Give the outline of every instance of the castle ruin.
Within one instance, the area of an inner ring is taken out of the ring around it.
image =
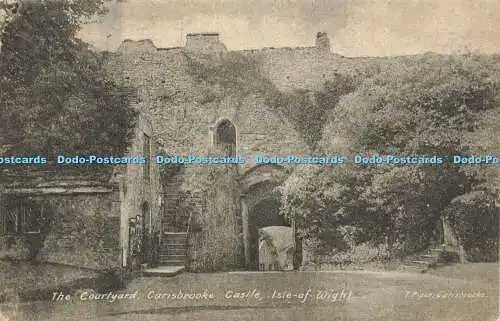
[[[218,155],[230,153],[243,156],[248,161],[239,165],[186,165],[167,179],[160,225],[153,228],[159,231],[182,232],[189,229],[188,264],[191,270],[216,270],[246,267],[255,268],[257,261],[257,228],[273,225],[291,225],[279,214],[280,200],[274,189],[286,179],[293,169],[289,166],[255,164],[254,155],[292,154],[305,155],[310,154],[310,148],[289,121],[272,108],[258,90],[251,91],[261,77],[281,91],[300,89],[320,89],[326,80],[334,75],[339,57],[331,53],[327,34],[321,32],[316,35],[316,45],[312,47],[288,48],[266,48],[259,50],[229,51],[219,38],[219,33],[192,33],[187,35],[185,47],[169,48],[156,48],[150,40],[124,41],[115,53],[108,53],[107,69],[116,82],[137,88],[139,94],[136,107],[152,124],[154,140],[161,142],[166,155]],[[250,65],[259,75],[245,83],[243,88],[232,88],[227,78]],[[172,226],[172,222],[178,222],[179,213],[186,210],[180,199],[186,200],[186,194],[189,202],[186,227]]]

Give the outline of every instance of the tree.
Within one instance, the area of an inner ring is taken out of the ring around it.
[[[355,154],[436,155],[445,158],[453,154],[467,153],[466,145],[471,147],[480,143],[471,138],[499,127],[495,121],[487,122],[493,114],[498,115],[499,60],[497,56],[472,56],[462,57],[427,55],[409,60],[395,60],[394,64],[373,77],[365,80],[355,91],[342,96],[328,118],[317,151],[329,154],[339,153],[351,160]],[[361,233],[359,240],[368,240],[375,244],[387,242],[391,245],[402,244],[406,250],[413,251],[426,246],[438,226],[441,213],[455,197],[471,192],[480,187],[477,183],[486,172],[478,166],[471,176],[461,167],[446,163],[441,165],[336,165],[329,169],[318,169],[306,175],[301,171],[296,171],[284,186],[294,186],[283,191],[283,212],[293,211],[303,226],[316,226],[336,231],[341,223],[356,226]],[[321,237],[317,230],[305,231],[312,236]],[[343,220],[333,220],[341,214]],[[325,246],[329,239],[322,239]]]
[[[500,155],[498,152],[498,146],[500,146],[500,116],[500,106],[483,112],[478,116],[478,130],[465,134],[462,144],[462,148],[470,154],[489,155],[500,159]],[[462,172],[475,182],[475,189],[479,190],[483,190],[494,197],[500,193],[500,167],[497,165],[484,165],[482,166],[466,166],[459,168]],[[500,99],[500,92],[497,99]]]
[[[76,34],[82,21],[105,11],[104,1],[94,0],[78,0],[76,1],[44,1],[24,3],[19,12],[19,16],[9,23],[1,35],[3,45],[0,55],[0,85],[2,89],[0,96],[0,120],[3,124],[0,129],[0,145],[8,145],[8,152],[14,154],[42,154],[51,155],[60,153],[114,155],[124,153],[132,134],[136,113],[130,106],[130,100],[133,90],[118,85],[107,79],[102,67],[104,56],[89,50],[88,45],[76,38]]]
[[[305,139],[307,144],[315,149],[322,136],[322,130],[327,118],[327,115],[332,112],[342,96],[355,90],[357,84],[354,79],[348,76],[336,73],[334,79],[325,82],[322,90],[317,92],[306,90],[298,90],[292,93],[285,94],[285,102],[278,106],[287,116],[297,130]]]
[[[495,200],[489,195],[483,191],[474,191],[457,197],[451,202],[444,212],[451,226],[466,252],[469,260],[476,261],[498,261],[499,210],[495,206]]]

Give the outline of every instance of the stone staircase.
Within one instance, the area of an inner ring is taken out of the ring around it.
[[[178,232],[185,231],[185,227],[177,226],[179,225],[176,221],[178,214],[178,209],[180,194],[180,188],[182,184],[182,177],[178,176],[174,176],[169,180],[168,185],[168,193],[164,193],[163,197],[165,204],[165,213],[163,213],[163,222],[164,220],[163,229],[164,232]]]
[[[165,232],[161,240],[159,258],[159,264],[169,266],[186,266],[187,246],[187,233],[183,232],[171,233],[173,232]]]
[[[162,236],[159,250],[158,267],[144,270],[143,276],[174,276],[184,271],[186,267],[187,253],[187,237],[188,233],[184,232],[165,232]]]
[[[441,253],[445,251],[445,246],[441,244],[441,246],[431,249],[424,253],[420,254],[412,259],[411,261],[407,262],[401,266],[402,271],[424,273],[428,271],[429,269],[437,267],[444,264],[441,259]]]

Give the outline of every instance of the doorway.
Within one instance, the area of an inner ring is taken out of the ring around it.
[[[259,249],[260,245],[259,236],[259,230],[266,227],[273,226],[289,226],[287,220],[279,214],[280,202],[277,198],[268,198],[262,200],[250,209],[249,214],[249,251],[250,257],[249,268],[256,271],[259,267]]]
[[[141,263],[147,263],[151,262],[151,251],[150,222],[150,210],[149,203],[145,202],[142,207],[141,224],[139,228],[141,229]]]

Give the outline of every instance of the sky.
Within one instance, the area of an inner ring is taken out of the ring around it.
[[[333,52],[346,56],[384,56],[414,54],[427,52],[448,53],[463,52],[464,48],[485,53],[500,53],[500,0],[114,0],[108,14],[95,23],[85,25],[79,36],[99,49],[114,51],[124,39],[151,39],[157,47],[175,47],[184,45],[186,32],[220,32],[220,38],[229,50],[251,49],[266,47],[290,47],[313,46],[318,31],[328,32]]]

